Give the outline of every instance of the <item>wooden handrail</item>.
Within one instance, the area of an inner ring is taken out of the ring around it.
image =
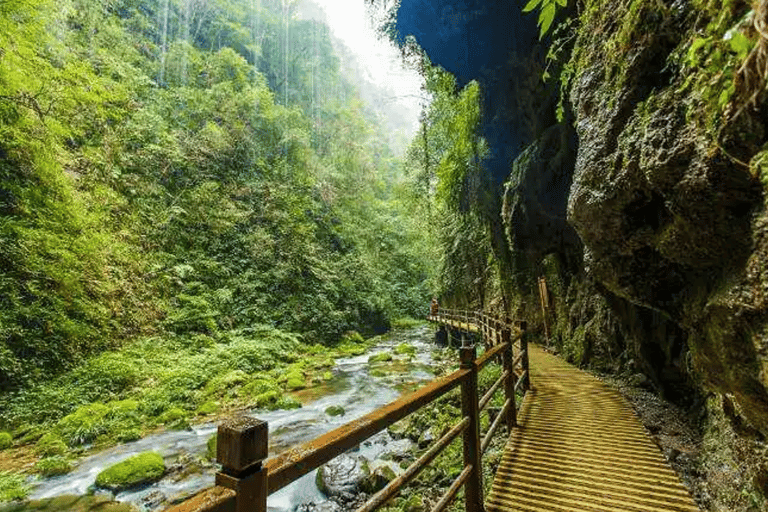
[[[433,381],[412,393],[366,415],[266,461],[268,428],[266,423],[250,417],[240,417],[222,423],[218,429],[217,458],[223,469],[216,474],[216,486],[208,489],[181,504],[172,507],[168,512],[266,512],[266,497],[327,462],[457,387],[461,387],[462,420],[436,442],[401,475],[372,497],[358,512],[370,512],[385,503],[437,456],[459,434],[463,434],[463,455],[464,469],[432,511],[440,512],[451,502],[460,488],[465,487],[465,509],[469,512],[483,512],[481,458],[501,422],[505,421],[509,430],[516,426],[517,390],[527,391],[529,384],[527,345],[524,321],[513,325],[509,320],[476,311],[438,309],[437,315],[430,315],[429,320],[447,324],[460,330],[478,330],[489,349],[478,359],[473,345],[460,347],[461,367],[450,375]],[[480,441],[480,414],[503,384],[506,402]],[[502,373],[480,400],[478,396],[478,374],[494,357],[500,357],[503,365]],[[522,375],[518,378],[514,368],[522,362]],[[515,342],[520,339],[519,354],[514,358]]]
[[[268,493],[272,493],[359,444],[378,432],[390,426],[394,423],[463,383],[469,376],[470,371],[466,369],[459,369],[448,376],[431,382],[418,390],[364,416],[279,455],[269,460],[266,465],[269,472]]]

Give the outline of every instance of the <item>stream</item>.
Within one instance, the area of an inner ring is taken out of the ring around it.
[[[268,422],[269,428],[270,456],[312,439],[343,424],[360,417],[398,398],[404,390],[414,384],[431,380],[435,377],[429,368],[435,364],[431,353],[435,348],[431,327],[425,326],[389,332],[371,349],[363,355],[338,359],[333,370],[334,378],[318,387],[293,393],[303,404],[302,408],[290,410],[253,410],[247,414]],[[190,430],[159,432],[133,442],[113,447],[82,459],[72,472],[65,475],[34,481],[30,499],[41,499],[64,495],[82,495],[88,493],[100,471],[139,452],[154,451],[163,456],[168,467],[186,456],[204,457],[207,440],[217,431],[217,422],[193,425]],[[215,468],[211,467],[180,479],[167,477],[151,485],[122,492],[113,497],[117,500],[132,503],[139,511],[148,512],[166,508],[169,503],[214,485]],[[289,512],[304,504],[321,504],[327,500],[315,484],[315,470],[267,498],[270,512]],[[410,362],[392,361],[383,377],[379,371],[372,374],[368,360],[370,356],[383,352],[393,353],[393,347],[406,342],[417,350]],[[385,450],[395,448],[395,443],[384,430],[361,445],[358,453],[372,460]],[[333,417],[324,412],[330,406],[342,406],[346,414]]]

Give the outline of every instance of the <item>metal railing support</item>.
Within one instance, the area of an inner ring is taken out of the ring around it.
[[[481,454],[479,431],[478,372],[476,361],[476,347],[472,346],[463,346],[460,350],[461,368],[470,370],[469,376],[461,385],[462,409],[462,416],[469,418],[469,424],[464,433],[463,453],[464,467],[472,466],[473,468],[465,483],[465,511],[470,512],[483,512],[483,498]]]

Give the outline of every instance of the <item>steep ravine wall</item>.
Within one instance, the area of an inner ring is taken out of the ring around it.
[[[518,273],[517,290],[522,313],[541,321],[535,277],[546,276],[552,305],[547,321],[551,324],[551,341],[570,361],[604,370],[645,373],[665,397],[701,412],[704,440],[698,468],[709,482],[706,504],[714,510],[767,510],[768,480],[768,282],[768,202],[764,201],[768,174],[768,112],[764,70],[758,85],[738,69],[761,50],[742,51],[730,41],[739,34],[764,46],[753,26],[753,17],[767,14],[768,8],[754,13],[749,2],[585,1],[570,31],[555,44],[575,38],[569,61],[561,68],[569,119],[546,132],[516,159],[506,190],[503,214]],[[565,203],[553,192],[568,184]]]

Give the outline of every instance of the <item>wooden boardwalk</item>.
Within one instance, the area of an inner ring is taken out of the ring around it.
[[[529,349],[532,390],[528,393],[518,414],[519,427],[514,429],[509,439],[485,506],[487,512],[518,511],[523,512],[598,512],[611,511],[644,512],[699,512],[698,508],[674,471],[670,469],[630,407],[618,393],[594,377],[531,345]]]

